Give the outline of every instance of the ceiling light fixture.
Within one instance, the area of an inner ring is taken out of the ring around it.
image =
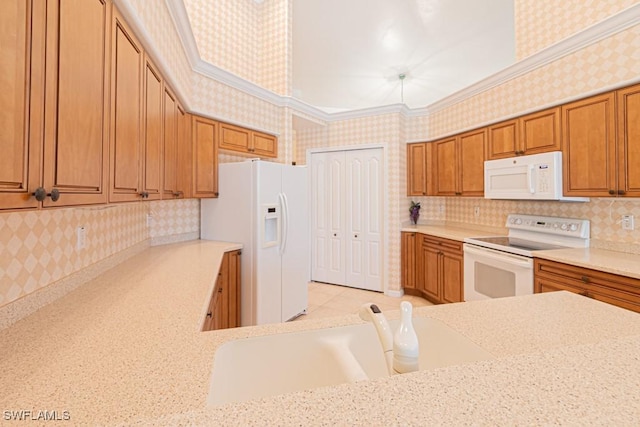
[[[398,77],[400,81],[401,85],[401,103],[404,104],[404,79],[406,78],[406,74],[405,73],[401,73]]]

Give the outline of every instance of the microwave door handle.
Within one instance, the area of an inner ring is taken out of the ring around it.
[[[528,169],[527,170],[527,178],[529,186],[529,191],[531,194],[535,194],[534,173],[534,171],[535,165],[529,165]]]

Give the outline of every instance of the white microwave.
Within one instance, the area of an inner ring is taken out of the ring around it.
[[[494,160],[484,161],[484,196],[488,199],[538,200],[583,201],[589,201],[589,198],[579,197],[563,197],[562,151],[554,151],[545,153]]]

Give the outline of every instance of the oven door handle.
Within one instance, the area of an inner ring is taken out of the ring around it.
[[[481,256],[497,260],[508,263],[512,265],[524,267],[531,267],[532,263],[532,259],[527,257],[508,253],[487,248],[480,248],[468,244],[464,244],[464,253],[467,254]]]

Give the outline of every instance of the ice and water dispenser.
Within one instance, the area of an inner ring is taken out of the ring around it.
[[[265,248],[280,245],[280,229],[281,225],[280,206],[276,204],[264,204],[261,208],[261,237],[262,247]]]

